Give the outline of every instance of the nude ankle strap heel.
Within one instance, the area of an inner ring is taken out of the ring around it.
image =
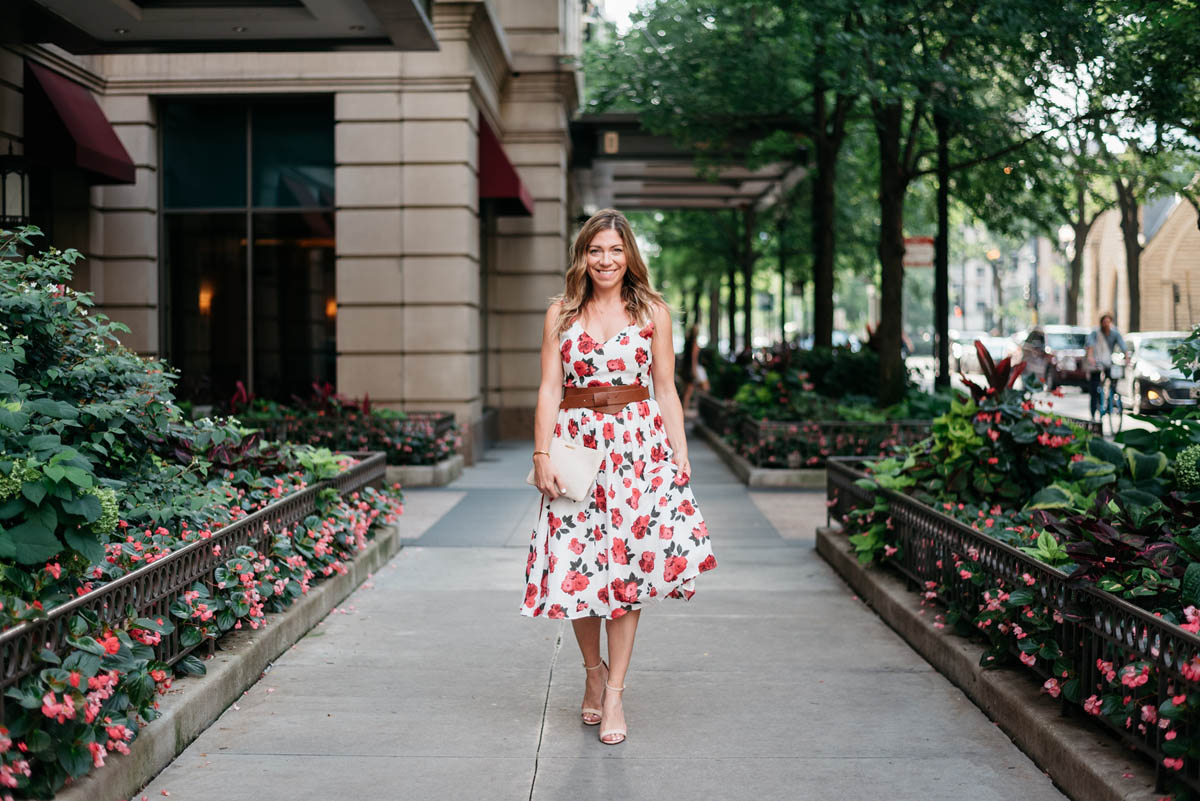
[[[602,709],[583,707],[581,710],[581,721],[586,725],[599,725],[602,713]],[[585,671],[589,671],[598,669],[603,666],[608,668],[603,659],[600,663],[590,666],[583,664]]]
[[[612,728],[601,730],[598,735],[600,739],[604,744],[613,745],[619,744],[625,741],[627,733],[627,728]],[[619,692],[624,690],[626,686],[614,687],[605,680],[606,691]],[[620,735],[620,739],[611,741],[605,740],[604,738],[611,735]]]

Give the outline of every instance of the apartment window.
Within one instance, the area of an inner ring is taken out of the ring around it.
[[[335,381],[335,272],[333,115],[331,98],[241,100],[171,100],[161,104],[164,328],[169,359],[180,372],[179,396],[201,403],[228,400],[240,380],[253,394],[268,398],[308,397],[313,383]]]

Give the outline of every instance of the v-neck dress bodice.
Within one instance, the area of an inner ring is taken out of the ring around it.
[[[553,436],[606,451],[590,495],[578,503],[563,496],[549,503],[543,495],[526,563],[526,589],[520,612],[529,617],[572,618],[595,616],[616,619],[651,598],[692,598],[696,576],[717,566],[705,524],[692,493],[689,476],[677,470],[659,406],[653,396],[649,400],[632,402],[615,414],[599,413],[584,407],[559,410]],[[565,386],[654,386],[651,378],[653,325],[628,324],[603,342],[595,340],[577,319],[563,334],[560,347]]]

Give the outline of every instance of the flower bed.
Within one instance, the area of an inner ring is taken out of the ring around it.
[[[1046,692],[1100,720],[1130,745],[1155,760],[1160,786],[1182,794],[1200,792],[1200,543],[1200,487],[1192,477],[1200,450],[1180,445],[1200,441],[1200,420],[1173,419],[1154,431],[1129,434],[1141,447],[1109,442],[1033,408],[1028,394],[1012,389],[1021,368],[993,364],[980,353],[987,381],[935,422],[931,437],[861,471],[834,459],[827,470],[830,503],[861,563],[878,561],[903,573],[926,601],[945,606],[935,625],[986,638],[991,646],[981,661],[985,667],[1018,662],[1037,673]]]
[[[155,717],[156,697],[168,687],[174,671],[203,673],[203,661],[189,652],[232,629],[261,626],[265,613],[285,609],[318,578],[345,570],[345,562],[364,546],[372,525],[401,512],[399,495],[362,486],[384,468],[382,455],[365,463],[310,446],[268,443],[229,420],[186,421],[173,397],[174,376],[166,364],[141,358],[120,345],[118,334],[128,329],[91,312],[92,299],[68,287],[78,252],[51,250],[19,260],[15,248],[32,248],[33,229],[0,234],[0,485],[0,682],[5,690],[0,721],[0,796],[50,797],[67,782],[102,764],[109,751],[124,752],[140,727]]]
[[[461,450],[461,433],[452,414],[444,412],[406,412],[373,408],[368,398],[358,401],[337,396],[330,386],[314,386],[314,395],[309,401],[289,406],[272,401],[249,399],[241,388],[227,410],[245,424],[260,430],[266,438],[306,444],[342,451],[367,450],[385,452],[389,465],[434,465]]]

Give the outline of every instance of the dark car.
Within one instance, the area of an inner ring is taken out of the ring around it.
[[[1124,336],[1130,352],[1126,362],[1124,375],[1117,385],[1133,413],[1144,414],[1184,406],[1196,406],[1200,399],[1200,383],[1188,379],[1173,365],[1170,352],[1177,343],[1188,336],[1187,332],[1161,331],[1131,333]],[[1114,362],[1119,361],[1119,354],[1115,354]]]
[[[1084,388],[1088,386],[1089,374],[1085,358],[1088,329],[1076,326],[1058,325],[1047,325],[1030,329],[1025,335],[1016,337],[1021,346],[1018,361],[1026,362],[1025,375],[1039,378],[1050,389],[1059,386],[1070,385]]]

